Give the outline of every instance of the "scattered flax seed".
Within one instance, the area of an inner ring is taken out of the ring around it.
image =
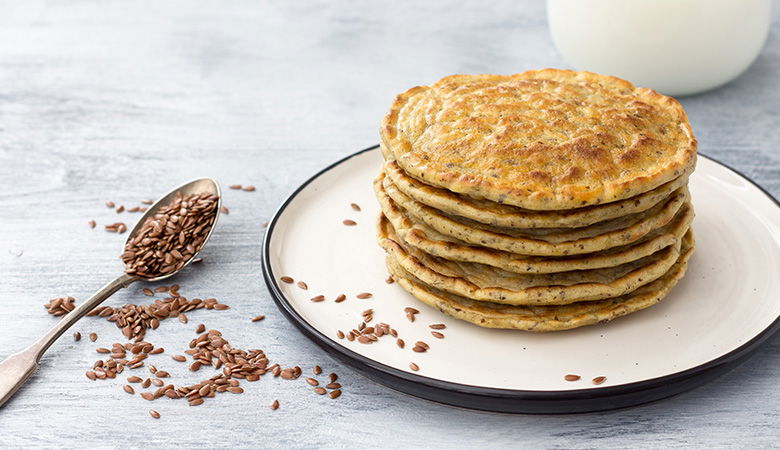
[[[136,206],[134,206],[127,208],[128,213],[129,212],[138,212],[140,211],[140,207]]]
[[[125,209],[124,205],[121,205],[117,207],[115,211],[117,212],[115,213],[121,213],[125,211]]]
[[[200,323],[196,328],[195,332],[199,334],[204,332],[206,327],[205,326],[203,323]]]
[[[308,289],[308,285],[303,281],[299,281],[297,284],[298,287],[304,290],[306,290]]]
[[[94,381],[97,379],[96,373],[90,370],[89,370],[85,372],[86,377]]]
[[[283,276],[279,279],[283,282],[288,284],[292,284],[294,281],[294,279],[288,276]]]
[[[129,385],[124,385],[123,388],[124,391],[129,394],[135,394],[135,391],[133,387]]]
[[[363,292],[363,293],[358,294],[355,296],[359,299],[367,299],[372,297],[372,294],[367,292]]]
[[[315,375],[319,375],[322,373],[322,369],[319,365],[315,365],[313,368],[313,372]]]
[[[336,382],[330,382],[332,383],[328,383],[325,387],[328,389],[337,389],[341,388],[341,384]]]
[[[214,304],[213,309],[220,310],[226,310],[230,308],[228,305],[217,303],[218,304]]]
[[[140,202],[143,204],[148,205],[152,205],[153,203],[153,201],[149,199],[145,199]]]
[[[182,355],[172,355],[171,358],[176,361],[179,362],[184,362],[186,361],[186,357]]]
[[[396,342],[397,346],[402,349],[405,347],[405,343],[402,339],[398,338]]]
[[[325,300],[325,296],[323,295],[320,295],[313,297],[309,300],[312,302],[321,302]]]
[[[145,388],[149,388],[152,382],[150,378],[146,378],[141,384],[142,387]]]
[[[180,322],[185,324],[188,323],[188,319],[186,315],[183,313],[182,313],[178,315],[178,319]]]
[[[233,190],[238,190],[242,189],[242,185],[238,184],[233,184],[235,185],[230,185],[229,188]]]
[[[439,339],[444,339],[445,335],[439,332],[435,331],[431,331],[431,334],[435,337]]]
[[[412,307],[406,307],[404,310],[406,314],[407,319],[411,322],[415,322],[415,314],[419,314],[419,310],[416,309]]]
[[[327,393],[326,389],[325,389],[321,387],[315,387],[313,390],[313,392],[319,395],[323,395]]]
[[[342,294],[340,294],[335,298],[334,302],[337,303],[343,302],[346,298],[346,295]]]
[[[154,296],[154,292],[151,290],[147,288],[143,288],[142,291],[143,294],[149,296]]]
[[[342,393],[341,390],[337,389],[332,391],[328,394],[331,399],[335,399],[339,397],[341,394]]]
[[[157,347],[147,353],[152,354],[157,354],[162,353],[164,352],[164,348],[161,347]]]
[[[251,319],[252,322],[256,322],[261,321],[265,319],[265,316],[263,315],[259,315],[254,317]]]
[[[149,410],[149,413],[153,418],[158,419],[161,417],[160,413],[154,410]]]
[[[241,189],[244,191],[249,192],[255,191],[257,189],[254,186],[250,185],[249,186],[245,186]]]
[[[114,208],[115,206],[114,202],[110,201],[106,201],[105,204],[107,208]]]
[[[319,384],[319,383],[316,379],[309,377],[310,378],[306,378],[306,381],[309,385],[314,386],[318,386]]]
[[[384,281],[388,284],[390,284],[394,283],[395,280],[394,279],[392,276],[388,276],[388,278]]]
[[[81,337],[81,336],[80,332],[76,331],[78,332],[74,332],[73,335],[74,341],[80,341]]]
[[[361,211],[361,207],[357,204],[355,203],[351,203],[350,205],[353,210],[359,212]]]
[[[195,258],[192,262],[192,264],[196,264],[201,263],[203,262],[203,258],[199,257],[197,258]]]
[[[279,408],[279,401],[277,400],[274,400],[271,404],[269,409],[276,410]]]
[[[167,286],[160,286],[156,288],[155,287],[154,292],[159,293],[167,292],[171,289]]]
[[[328,378],[331,383],[336,381],[338,378],[337,374],[333,373],[330,373],[328,376]]]
[[[129,383],[138,383],[142,381],[143,380],[139,377],[135,376],[131,376],[126,378]]]
[[[49,314],[56,316],[61,316],[66,314],[75,309],[74,303],[75,299],[69,296],[67,297],[62,297],[51,299],[48,303],[44,304],[44,306]]]
[[[97,348],[96,351],[98,353],[104,354],[111,353],[111,352],[109,349],[100,347],[102,348]]]
[[[98,336],[95,332],[89,334],[89,339],[93,342],[95,342],[97,340]]]
[[[419,370],[419,366],[415,363],[414,362],[410,362],[409,366],[412,371],[417,371]]]
[[[606,377],[604,376],[599,376],[592,379],[592,383],[595,385],[599,385],[605,382],[606,381]]]
[[[344,339],[345,337],[345,335],[343,331],[339,330],[338,329],[336,334],[339,339]]]
[[[142,398],[148,401],[150,401],[154,400],[154,394],[150,392],[144,392],[139,395],[142,397]]]
[[[96,221],[94,220],[89,220],[88,223],[89,227],[93,229],[96,227]]]
[[[581,377],[578,375],[572,374],[568,374],[564,376],[564,378],[565,380],[571,382],[580,380]]]
[[[430,323],[429,328],[436,330],[441,330],[446,328],[446,325],[445,325],[441,323],[436,323],[438,324],[431,324]]]
[[[220,213],[228,215],[229,213],[229,209],[225,206],[224,205],[220,207]]]
[[[346,219],[342,221],[343,224],[347,226],[353,226],[358,225],[356,224],[358,223],[353,220],[350,219]]]

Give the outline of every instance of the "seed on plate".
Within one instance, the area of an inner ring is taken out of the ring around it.
[[[429,345],[423,341],[418,341],[414,344],[427,350],[428,348],[429,350]]]
[[[89,220],[88,223],[89,227],[93,229],[96,227],[96,221],[94,220]]]
[[[106,207],[110,208],[114,208],[115,206],[114,202],[110,201],[106,201],[105,203]]]
[[[229,188],[233,190],[238,190],[242,189],[242,185],[238,184],[233,184],[235,185],[230,185]]]
[[[403,349],[405,345],[405,343],[402,339],[398,338],[396,342],[398,347]]]
[[[357,225],[357,222],[353,221],[355,220],[348,219],[344,219],[342,223],[347,226],[353,226]]]
[[[306,377],[306,382],[312,386],[318,386],[319,384],[319,383],[316,379],[309,377],[307,379]]]
[[[445,335],[439,332],[435,331],[431,331],[431,334],[435,337],[439,339],[443,339],[445,336]]]
[[[372,294],[368,292],[364,292],[359,294],[358,294],[355,296],[359,299],[364,299],[371,298],[372,296]]]
[[[405,309],[404,307],[404,312],[412,314],[416,314],[420,311],[412,307],[406,307]]]
[[[568,374],[564,376],[564,379],[567,381],[573,382],[574,381],[578,381],[581,377],[578,375],[572,374]]]
[[[429,325],[429,328],[436,330],[441,330],[446,328],[446,326],[445,325],[441,323],[436,323],[438,324],[433,324]]]
[[[322,369],[319,365],[315,365],[313,368],[313,373],[316,375],[318,375],[322,373]]]
[[[394,283],[395,280],[394,279],[392,276],[388,276],[388,278],[384,281],[388,284],[390,284]]]
[[[414,362],[410,362],[409,366],[412,371],[417,371],[419,370],[419,366],[415,363]]]
[[[339,330],[338,329],[336,334],[339,339],[344,339],[345,337],[345,335],[343,331]]]
[[[320,387],[315,387],[312,391],[319,395],[323,395],[327,392],[324,388]]]
[[[359,212],[361,211],[361,209],[359,205],[355,203],[351,203],[350,205],[353,210]]]
[[[123,389],[126,393],[133,394],[135,393],[135,391],[133,387],[129,385],[125,385],[124,384]]]
[[[171,358],[176,361],[179,362],[184,362],[186,361],[186,357],[182,355],[172,355]]]
[[[309,300],[312,302],[321,302],[325,300],[325,296],[323,295],[320,295],[313,297]]]
[[[279,408],[279,401],[277,400],[274,400],[271,404],[269,409],[276,410]]]
[[[592,383],[595,385],[599,385],[605,382],[606,381],[606,377],[604,376],[599,376],[592,379]]]
[[[249,185],[242,188],[243,191],[251,192],[256,190],[257,189],[253,186]]]
[[[420,353],[422,353],[426,351],[426,349],[422,347],[418,346],[414,346],[412,350],[415,352]]]
[[[332,399],[334,399],[338,398],[341,394],[341,390],[340,390],[336,389],[338,390],[334,390],[329,393],[329,397]]]
[[[343,302],[346,298],[346,295],[342,294],[340,294],[335,298],[334,302],[337,303]]]
[[[352,331],[350,331],[346,336],[348,341],[350,341],[350,342],[355,340],[355,333]]]
[[[299,281],[297,284],[298,287],[302,289],[306,290],[308,289],[308,285],[304,282],[303,281]]]
[[[279,279],[283,282],[288,284],[292,284],[294,281],[295,280],[291,277],[287,276],[283,276]]]
[[[161,417],[160,413],[154,410],[149,410],[149,413],[153,418],[158,419]]]
[[[81,339],[81,335],[79,331],[73,333],[74,342],[75,341],[79,341]]]

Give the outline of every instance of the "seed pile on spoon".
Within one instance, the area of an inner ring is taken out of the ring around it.
[[[178,194],[171,203],[159,209],[157,213],[147,219],[135,237],[126,244],[124,252],[121,257],[125,264],[125,272],[147,278],[152,278],[172,273],[180,269],[202,246],[216,218],[218,196],[210,193],[202,193],[185,196]]]

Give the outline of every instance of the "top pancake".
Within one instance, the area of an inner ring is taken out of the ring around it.
[[[430,86],[416,87],[396,97],[382,124],[380,132],[385,159],[396,161],[406,173],[426,183],[459,193],[533,210],[564,210],[622,200],[653,189],[691,171],[695,165],[696,144],[684,111],[677,101],[646,88],[637,88],[621,79],[584,72],[544,69],[506,76],[492,75],[457,75],[444,78]]]

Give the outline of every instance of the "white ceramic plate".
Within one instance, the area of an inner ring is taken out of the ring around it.
[[[279,307],[298,328],[328,352],[381,383],[416,396],[465,407],[512,412],[579,412],[621,407],[667,397],[707,381],[742,360],[780,327],[780,209],[776,201],[751,181],[719,163],[701,155],[690,185],[695,211],[696,249],[684,279],[662,303],[608,323],[563,332],[536,334],[518,331],[485,329],[451,318],[416,300],[395,284],[388,284],[383,252],[375,242],[375,224],[379,209],[371,186],[381,164],[380,152],[374,147],[357,153],[321,171],[290,196],[270,223],[264,245],[263,268],[266,282]],[[368,345],[337,338],[337,329],[346,332],[361,323],[361,311],[374,309],[374,322],[388,322],[408,345],[401,350],[390,335]],[[445,323],[444,340],[432,337],[428,324]],[[421,310],[413,324],[407,320],[403,309],[409,305]],[[415,354],[411,348],[418,339],[429,343],[430,351]],[[279,281],[285,275],[308,284],[307,290]],[[581,381],[564,381],[564,374],[580,374]],[[590,380],[603,375],[607,381],[595,387]],[[370,299],[355,298],[361,291],[374,294]],[[335,304],[334,299],[342,292],[348,300]],[[312,302],[311,297],[324,294],[326,301]],[[344,219],[356,220],[357,226],[344,226]],[[409,362],[418,364],[420,371],[410,371]],[[363,211],[355,212],[349,204],[358,203]]]

